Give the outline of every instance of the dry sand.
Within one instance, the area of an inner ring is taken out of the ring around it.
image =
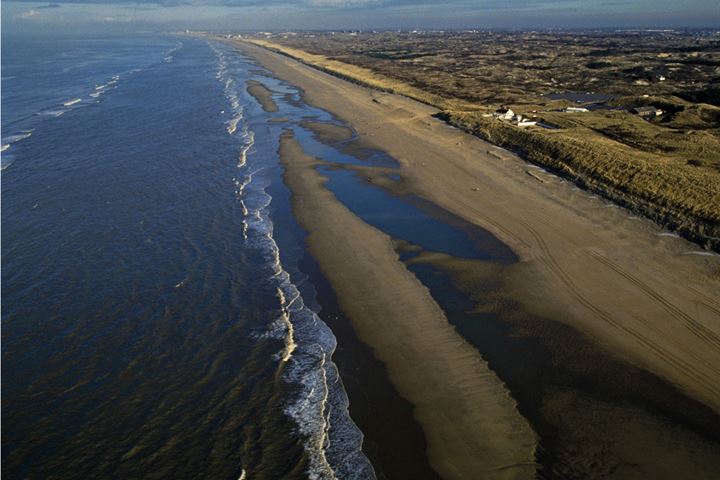
[[[293,209],[298,220],[309,233],[307,240],[308,246],[336,293],[341,307],[351,320],[360,338],[373,348],[376,356],[387,365],[390,378],[400,393],[415,405],[415,415],[427,435],[429,463],[445,478],[487,478],[508,479],[533,478],[536,468],[534,461],[536,443],[535,435],[526,421],[517,411],[516,406],[506,389],[475,350],[451,326],[427,290],[400,261],[390,237],[366,224],[335,199],[331,192],[322,187],[326,179],[314,169],[318,161],[305,155],[296,141],[286,133],[281,142],[281,157],[286,168],[284,179],[293,192]]]
[[[522,261],[507,270],[506,279],[514,298],[535,314],[563,321],[633,364],[659,375],[700,401],[720,412],[720,258],[703,252],[692,243],[667,235],[647,220],[639,219],[527,163],[510,153],[431,118],[436,109],[402,97],[376,92],[341,80],[264,49],[239,42],[239,46],[280,77],[303,90],[305,101],[331,112],[355,128],[365,143],[387,152],[401,163],[400,172],[414,193],[495,234],[517,253]]]

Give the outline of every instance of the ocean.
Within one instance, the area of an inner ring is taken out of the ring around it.
[[[199,38],[152,35],[128,37],[4,38],[2,65],[2,274],[3,474],[8,478],[314,478],[375,478],[373,467],[361,450],[363,436],[348,414],[348,399],[333,359],[337,339],[320,317],[316,288],[302,269],[304,233],[294,221],[277,151],[284,125],[276,124],[246,90],[248,80],[260,80],[283,99],[283,115],[334,122],[331,115],[303,104],[299,93],[226,44]]]
[[[357,335],[331,285],[305,247],[306,233],[297,222],[278,152],[281,136],[290,131],[305,153],[318,159],[324,188],[359,219],[391,238],[399,260],[423,285],[458,333],[474,347],[505,386],[538,436],[538,479],[585,478],[626,465],[628,478],[656,469],[655,458],[716,472],[718,415],[660,378],[628,363],[561,321],[530,314],[505,286],[505,276],[520,260],[510,248],[487,231],[403,190],[405,168],[329,113],[305,103],[301,90],[280,80],[227,43],[206,36],[138,35],[93,37],[3,37],[2,80],[2,473],[8,479],[202,478],[235,480],[310,479],[438,478],[427,454],[427,441],[412,404],[395,389],[386,367]],[[278,111],[266,110],[247,90],[254,81],[265,86]],[[348,137],[318,134],[318,123],[343,127]]]

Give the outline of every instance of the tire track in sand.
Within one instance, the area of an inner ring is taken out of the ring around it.
[[[715,347],[720,348],[720,337],[705,326],[681,310],[674,304],[664,298],[645,283],[641,281],[624,270],[614,262],[596,252],[590,252],[591,256],[639,288],[650,298],[662,305],[665,310],[678,320],[684,322],[688,329],[700,338],[706,341]]]
[[[539,260],[547,266],[551,271],[568,289],[574,298],[582,305],[604,321],[614,327],[628,334],[638,343],[651,351],[661,360],[668,363],[680,372],[711,391],[716,398],[720,396],[720,386],[712,379],[698,373],[694,366],[651,340],[641,333],[616,321],[609,312],[596,305],[587,297],[581,291],[569,275],[555,259],[542,236],[529,224],[517,218],[512,218],[525,228],[532,236],[543,254]],[[679,384],[669,379],[675,385]]]

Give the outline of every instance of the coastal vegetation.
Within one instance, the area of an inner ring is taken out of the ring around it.
[[[276,35],[269,38],[251,37],[251,42],[276,51],[331,74],[377,90],[403,95],[440,109],[438,116],[451,124],[517,153],[673,230],[708,248],[720,250],[720,111],[717,84],[720,77],[720,45],[713,35],[666,33],[563,34],[454,32],[405,33]],[[522,128],[491,116],[502,105],[545,127]],[[663,111],[655,117],[640,117],[630,110],[648,105]],[[566,107],[589,107],[587,112],[566,112]]]
[[[591,478],[599,473],[619,478],[704,478],[717,469],[717,348],[717,305],[712,294],[717,284],[717,259],[628,212],[514,158],[510,153],[430,118],[442,112],[431,106],[346,82],[259,46],[233,40],[241,51],[302,95],[277,102],[281,110],[303,101],[332,114],[333,121],[307,115],[285,130],[279,151],[295,217],[308,235],[305,241],[331,286],[350,325],[388,368],[390,381],[413,406],[413,414],[425,436],[431,466],[445,477],[446,455],[433,455],[434,447],[454,444],[438,436],[435,419],[456,434],[470,424],[475,435],[500,415],[487,413],[485,400],[463,388],[483,414],[478,424],[464,414],[449,420],[444,396],[458,397],[443,352],[449,342],[434,333],[418,311],[428,293],[456,330],[479,351],[490,369],[500,379],[540,441],[534,458],[542,478]],[[436,224],[404,208],[416,203],[430,215],[463,229],[481,251],[488,252],[478,226],[512,252],[511,263],[475,256],[453,237],[445,237]],[[513,132],[534,132],[518,128],[510,108],[484,107],[467,102],[458,110]],[[591,114],[588,108],[571,103],[576,108],[551,111],[565,121]],[[390,273],[404,269],[425,294]],[[533,130],[557,134],[573,127],[545,119],[554,128]],[[495,458],[474,445],[464,459]],[[405,382],[420,371],[423,383],[417,391]],[[641,103],[636,112],[670,110],[669,105],[650,108]],[[638,129],[656,122],[631,115]],[[432,409],[417,395],[432,391]],[[430,370],[442,364],[443,377],[431,378]],[[468,447],[471,433],[462,433],[459,448]],[[407,353],[407,348],[423,350],[420,361]],[[706,445],[687,455],[684,445]],[[396,376],[394,366],[413,369]],[[684,395],[709,407],[682,401]],[[504,436],[491,434],[495,446]],[[507,105],[529,116],[533,112]],[[377,291],[380,283],[394,287]],[[318,150],[316,141],[331,148]],[[366,401],[351,397],[351,405]],[[386,234],[384,246],[375,241]]]

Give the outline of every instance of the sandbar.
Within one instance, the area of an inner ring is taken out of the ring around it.
[[[450,324],[427,290],[399,259],[392,238],[363,222],[338,201],[331,192],[323,187],[325,179],[316,169],[318,161],[306,155],[290,133],[285,133],[281,141],[280,153],[285,170],[285,181],[292,191],[293,211],[301,225],[308,231],[307,245],[336,294],[341,308],[349,317],[361,340],[371,347],[378,359],[386,364],[390,379],[400,393],[414,405],[414,414],[426,434],[430,464],[445,479],[476,478],[511,479],[534,478],[536,470],[535,458],[536,436],[527,422],[518,412],[514,400],[477,351],[462,338]]]
[[[266,86],[259,82],[254,80],[249,80],[247,83],[247,90],[260,104],[265,112],[277,112],[278,108],[272,97],[272,91],[267,88]]]
[[[432,117],[438,110],[419,102],[352,84],[255,45],[239,42],[235,44],[279,77],[302,89],[304,101],[329,111],[352,126],[366,143],[386,152],[401,163],[399,173],[413,193],[478,226],[487,229],[512,248],[522,261],[506,272],[506,284],[516,300],[533,313],[566,323],[635,365],[664,378],[690,396],[720,412],[720,256],[695,254],[699,247],[684,240],[665,235],[654,223],[636,217],[558,178],[538,172],[550,181],[540,182],[526,173],[529,165],[515,155],[452,127]]]

